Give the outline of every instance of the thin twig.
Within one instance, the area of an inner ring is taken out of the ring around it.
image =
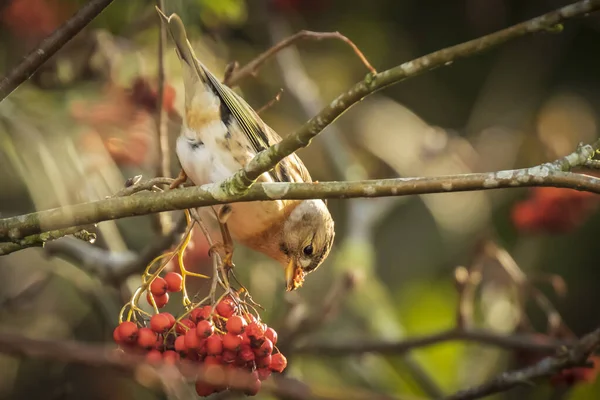
[[[170,159],[169,140],[166,117],[166,113],[163,106],[164,100],[165,71],[164,60],[164,50],[167,38],[165,26],[157,14],[159,33],[157,54],[158,62],[157,87],[157,106],[156,127],[158,150],[157,169],[156,176],[170,178]],[[165,235],[171,228],[172,222],[169,213],[159,213],[157,219],[159,231]],[[164,0],[156,0],[158,6],[162,11],[164,8]]]
[[[45,39],[41,42],[39,46],[31,52],[0,81],[0,102],[4,99],[21,84],[31,77],[39,67],[47,61],[68,42],[85,27],[109,5],[111,4],[113,0],[91,0]]]
[[[291,36],[282,40],[261,54],[253,60],[241,68],[233,68],[224,81],[227,86],[233,86],[245,77],[255,75],[263,63],[280,51],[300,40],[307,39],[317,40],[330,39],[337,39],[342,41],[349,45],[361,61],[374,76],[378,72],[371,65],[367,59],[357,46],[349,39],[338,32],[316,32],[303,30]]]
[[[281,94],[283,93],[283,89],[280,89],[273,99],[272,99],[267,103],[261,107],[261,108],[256,111],[259,115],[271,107],[280,100]]]
[[[512,335],[498,334],[490,331],[450,329],[437,333],[403,340],[395,342],[375,341],[357,341],[345,343],[310,343],[296,347],[293,353],[304,354],[318,354],[324,356],[346,356],[354,354],[374,353],[393,354],[402,354],[411,350],[450,341],[472,342],[506,349],[519,350],[551,354],[569,342],[555,341],[541,342],[532,336],[522,335]]]
[[[80,237],[79,239],[73,239],[83,243],[95,240],[95,234],[88,232],[83,226],[76,226],[74,227],[69,227],[36,234],[28,236],[13,242],[0,243],[0,256],[5,255],[31,247],[44,247],[46,243],[69,235],[76,235]]]
[[[537,379],[548,377],[564,369],[586,365],[588,358],[598,347],[600,343],[600,328],[586,335],[569,349],[554,357],[548,357],[533,365],[522,369],[503,373],[490,381],[472,388],[460,391],[445,398],[447,400],[469,400],[482,398],[495,393],[504,392],[520,385],[528,384]]]

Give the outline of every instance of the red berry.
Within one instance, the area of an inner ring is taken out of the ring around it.
[[[169,299],[169,295],[170,294],[166,293],[164,295],[160,296],[151,296],[153,297],[156,304],[157,308],[162,308],[168,303]],[[149,292],[147,295],[147,300],[150,305],[152,305],[152,302],[150,298],[151,294]]]
[[[202,320],[197,323],[196,330],[196,334],[201,338],[208,338],[213,333],[214,329],[213,324],[206,320]]]
[[[176,326],[176,330],[177,334],[182,335],[184,335],[187,331],[191,329],[192,330],[196,327],[195,323],[192,320],[188,319],[184,319],[178,322]]]
[[[194,330],[189,330],[184,336],[184,341],[185,347],[189,350],[199,350],[202,345],[202,340],[199,338]]]
[[[236,315],[234,315],[227,320],[226,326],[226,330],[230,333],[236,335],[238,335],[244,332],[245,328],[247,325],[246,321],[241,317]]]
[[[228,350],[224,350],[222,354],[222,359],[223,363],[229,364],[234,362],[237,358],[237,353],[233,351]]]
[[[258,358],[257,358],[256,359],[255,361],[257,369],[258,368],[269,368],[271,364],[272,358],[271,354],[266,356]]]
[[[259,357],[264,357],[271,354],[273,350],[273,345],[271,341],[267,338],[265,338],[263,343],[262,344],[259,348],[255,350],[255,354]]]
[[[241,335],[242,337],[242,344],[250,346],[251,345],[251,341],[249,337],[248,337],[246,332],[245,332]]]
[[[150,322],[150,328],[155,332],[161,334],[166,332],[170,329],[171,325],[169,318],[165,314],[161,313],[160,314],[156,314],[151,317]]]
[[[262,381],[263,381],[267,379],[271,374],[271,370],[268,368],[259,368],[258,370],[257,368],[258,378]]]
[[[121,343],[120,332],[119,326],[117,326],[113,331],[113,340],[116,344],[120,344]]]
[[[156,297],[158,297],[162,296],[167,293],[167,289],[168,289],[167,283],[164,279],[160,277],[156,277],[152,282],[150,286],[150,290],[152,294]]]
[[[269,327],[268,327],[265,332],[265,336],[271,341],[273,345],[276,345],[278,337],[278,335],[276,331],[273,328]]]
[[[221,365],[222,363],[222,357],[220,356],[207,356],[206,358],[205,356],[204,363],[206,365]]]
[[[281,353],[278,353],[271,356],[271,362],[269,367],[271,371],[281,373],[287,366],[287,360],[285,356]]]
[[[218,355],[222,353],[223,351],[223,344],[221,335],[210,335],[206,340],[206,348],[207,354],[212,355]]]
[[[156,350],[150,350],[146,355],[146,360],[148,363],[155,364],[162,362],[163,358],[162,359],[162,354],[160,351]]]
[[[226,318],[229,318],[235,314],[237,308],[234,301],[230,297],[226,297],[217,304],[216,310],[218,314]]]
[[[228,350],[236,352],[240,349],[242,342],[242,337],[239,335],[235,335],[228,333],[224,335],[223,336],[223,349]]]
[[[240,350],[238,354],[239,359],[245,362],[249,362],[254,360],[255,359],[255,355],[253,351],[250,347],[249,345],[242,344]]]
[[[198,396],[205,397],[206,397],[216,392],[215,387],[202,381],[198,380],[195,385],[196,392]]]
[[[209,320],[212,312],[212,307],[210,306],[204,306],[204,307],[193,309],[190,315],[190,319],[194,322],[197,323],[202,320]]]
[[[263,343],[265,339],[264,331],[261,325],[256,322],[251,322],[247,327],[245,332],[249,338],[251,342],[252,347],[259,348]]]
[[[157,335],[152,329],[144,327],[138,330],[138,334],[137,343],[141,348],[148,349],[155,347],[157,340]]]
[[[178,292],[182,290],[183,279],[181,275],[178,273],[174,272],[170,272],[165,275],[164,281],[165,280],[166,281],[167,289],[170,292]]]
[[[187,352],[188,349],[186,345],[185,344],[185,336],[178,336],[175,341],[174,347],[177,352],[183,353]]]
[[[170,325],[169,328],[170,329],[175,325],[176,321],[175,317],[170,313],[166,312],[161,313],[166,316],[169,320]]]
[[[180,360],[180,355],[176,352],[172,350],[168,350],[163,353],[163,359],[165,363],[172,365],[176,363]]]
[[[120,323],[118,327],[117,326],[118,331],[118,335],[121,343],[127,343],[129,344],[134,343],[137,339],[138,328],[136,324],[132,322],[128,321],[123,321],[125,322]]]

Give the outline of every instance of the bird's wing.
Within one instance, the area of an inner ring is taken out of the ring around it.
[[[194,70],[199,79],[210,86],[225,107],[221,107],[221,118],[225,124],[230,125],[232,117],[251,145],[253,150],[256,154],[281,141],[281,137],[266,125],[250,105],[229,87],[223,84],[195,57],[192,47],[187,37],[184,24],[176,13],[168,17],[157,8],[159,13],[166,24],[176,46],[179,57]],[[310,174],[301,160],[296,154],[292,154],[280,162],[270,173],[274,181],[285,182],[312,182]]]

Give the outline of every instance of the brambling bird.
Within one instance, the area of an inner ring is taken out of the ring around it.
[[[177,54],[181,62],[185,92],[185,110],[182,129],[176,145],[176,152],[183,170],[195,185],[219,182],[229,177],[249,163],[255,155],[281,140],[280,136],[263,121],[247,102],[227,86],[221,83],[196,57],[187,36],[183,22],[177,14],[172,14],[168,17],[157,8],[175,44]],[[329,254],[334,238],[334,222],[324,200],[312,199],[308,200],[286,200],[233,203],[227,217],[227,225],[233,239],[280,262],[284,267],[287,292],[295,290],[302,285],[307,274],[317,269]],[[311,176],[296,153],[284,158],[272,171],[260,175],[259,182],[312,182]]]

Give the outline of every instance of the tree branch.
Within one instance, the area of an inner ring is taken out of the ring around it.
[[[335,99],[317,115],[312,118],[295,133],[288,136],[278,143],[257,155],[246,167],[220,184],[220,197],[244,192],[259,176],[273,168],[278,162],[296,151],[309,145],[311,140],[352,106],[367,96],[392,85],[442,66],[449,65],[456,60],[481,53],[508,41],[532,33],[551,29],[555,25],[572,18],[584,15],[600,9],[600,0],[583,0],[497,32],[426,55],[377,74],[368,74],[364,80],[355,84],[352,88]]]
[[[0,102],[21,84],[32,76],[38,68],[48,60],[86,26],[106,8],[114,0],[91,0],[80,9],[49,36],[41,42],[38,48],[32,51],[0,81]]]
[[[370,72],[375,75],[377,72],[371,65],[363,54],[353,42],[345,36],[338,32],[316,32],[304,30],[282,40],[261,54],[243,67],[238,69],[233,69],[228,75],[227,73],[223,83],[229,86],[233,86],[247,76],[256,74],[259,68],[270,58],[282,50],[294,44],[298,41],[304,39],[322,40],[325,39],[338,39],[348,44]]]
[[[263,183],[254,185],[242,194],[221,197],[216,184],[152,193],[142,193],[126,197],[116,197],[36,212],[19,216],[0,219],[0,241],[13,241],[45,231],[60,229],[76,225],[89,224],[109,220],[173,210],[180,210],[219,204],[264,200],[293,199],[379,197],[458,192],[521,187],[547,186],[576,189],[600,194],[600,179],[592,176],[559,171],[550,164],[537,167],[486,173],[477,173],[430,177],[404,178],[340,182],[300,183]]]
[[[570,348],[563,353],[554,357],[548,357],[533,365],[523,369],[507,372],[500,375],[494,379],[481,385],[466,390],[460,391],[445,398],[447,400],[469,400],[481,398],[492,394],[509,390],[517,386],[530,383],[536,379],[548,377],[564,369],[585,366],[590,355],[597,349],[600,344],[600,328],[588,334]]]
[[[330,343],[307,344],[295,348],[293,353],[302,354],[316,354],[326,356],[346,356],[354,354],[372,353],[393,354],[402,354],[415,349],[450,341],[458,341],[478,343],[505,349],[520,350],[551,354],[569,342],[549,341],[544,343],[535,340],[532,336],[522,335],[507,335],[479,330],[472,330],[450,329],[437,333],[403,340],[396,342],[370,341],[359,341],[340,344]]]
[[[89,232],[80,226],[74,226],[50,231],[24,237],[14,242],[10,242],[0,243],[0,256],[9,254],[21,250],[32,247],[43,247],[48,242],[69,235],[74,235],[78,236],[83,240],[75,239],[79,241],[86,242],[95,240],[95,234]]]

